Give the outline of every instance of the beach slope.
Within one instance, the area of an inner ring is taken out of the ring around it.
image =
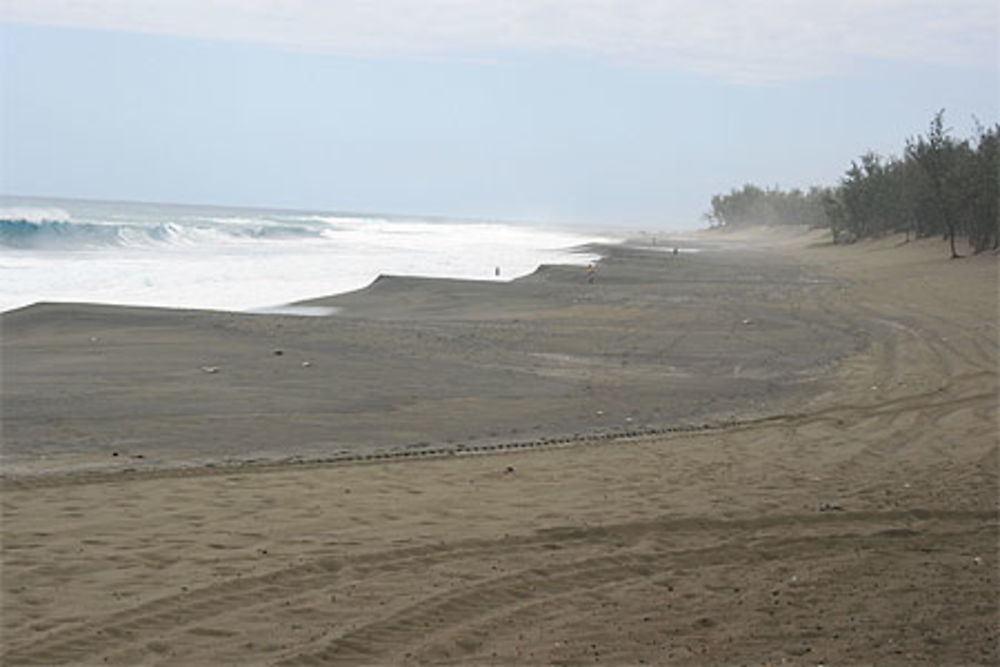
[[[936,241],[898,245],[895,239],[841,248],[816,244],[813,236],[778,237],[716,235],[688,244],[702,252],[673,254],[666,238],[609,247],[593,285],[578,267],[548,267],[508,285],[386,277],[362,291],[306,304],[339,309],[334,316],[312,318],[44,304],[3,315],[3,664],[303,665],[326,664],[995,664],[997,657],[997,257],[985,255],[952,262]]]

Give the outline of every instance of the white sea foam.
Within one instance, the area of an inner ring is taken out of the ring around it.
[[[573,251],[574,247],[589,242],[614,242],[609,238],[507,224],[272,213],[251,214],[244,210],[227,215],[211,210],[160,208],[153,210],[133,210],[127,205],[106,205],[104,210],[73,210],[58,220],[42,216],[38,224],[57,223],[55,227],[17,225],[0,250],[0,310],[8,310],[40,301],[82,302],[225,310],[257,310],[362,288],[382,274],[506,281],[530,273],[543,263],[586,264],[597,256]],[[10,215],[5,220],[28,220]]]

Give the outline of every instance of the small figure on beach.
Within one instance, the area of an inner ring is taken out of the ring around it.
[[[672,253],[672,254],[676,256],[676,254],[677,256],[679,251],[677,247],[674,247]]]
[[[589,263],[586,269],[586,274],[587,282],[591,284],[593,283],[596,277],[597,268],[595,264]]]
[[[495,277],[499,277],[501,274],[501,270],[499,266],[496,266],[495,269],[494,273]]]

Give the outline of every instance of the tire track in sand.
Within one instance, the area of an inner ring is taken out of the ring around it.
[[[324,558],[258,576],[233,579],[182,594],[169,596],[70,628],[54,631],[39,639],[9,648],[1,657],[4,665],[48,665],[81,663],[98,656],[141,648],[150,638],[189,629],[191,624],[255,607],[279,611],[284,603],[305,593],[336,586],[343,578],[353,582],[378,580],[379,573],[409,571],[417,578],[432,565],[445,566],[497,557],[523,558],[533,552],[557,554],[557,565],[552,570],[528,568],[463,587],[458,592],[427,597],[412,606],[341,635],[321,649],[288,658],[285,664],[320,664],[333,660],[370,660],[400,644],[413,643],[434,622],[435,627],[467,622],[491,609],[495,611],[548,595],[563,595],[592,586],[646,576],[669,560],[691,565],[708,562],[745,549],[733,549],[733,543],[747,540],[747,532],[796,525],[823,530],[838,530],[846,544],[855,544],[869,526],[904,521],[984,522],[996,518],[989,512],[911,510],[907,511],[773,516],[739,520],[664,517],[656,520],[585,528],[548,529],[534,534],[491,540],[471,540],[373,553],[346,559]],[[725,544],[687,551],[671,549],[678,536],[695,533],[723,539]],[[614,555],[577,559],[573,549],[596,544],[615,550]],[[781,541],[757,541],[759,549],[779,548]],[[648,548],[653,544],[653,552],[629,553],[629,549]],[[793,539],[796,544],[816,538]]]
[[[550,568],[535,568],[520,570],[463,588],[457,592],[428,597],[396,613],[344,633],[317,651],[304,652],[277,662],[283,667],[294,667],[333,664],[377,664],[413,657],[411,653],[403,656],[402,651],[429,652],[433,649],[433,635],[443,633],[454,636],[456,628],[464,628],[463,635],[477,635],[478,626],[496,623],[498,617],[520,614],[519,610],[542,601],[565,598],[601,587],[659,575],[673,568],[697,568],[717,565],[771,560],[780,552],[794,552],[798,557],[864,548],[885,538],[883,534],[868,535],[852,532],[833,535],[754,540],[749,545],[728,540],[721,545],[695,549],[657,549],[651,552],[628,553],[577,560]],[[918,535],[917,531],[899,531],[900,536]],[[564,599],[563,604],[569,607],[573,601]],[[958,535],[970,531],[954,531]]]

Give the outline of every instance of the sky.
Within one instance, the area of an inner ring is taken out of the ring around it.
[[[373,0],[367,3],[294,0],[6,0],[0,7],[0,188],[3,194],[499,219],[639,228],[699,227],[712,195],[751,183],[785,188],[833,185],[860,154],[900,155],[907,138],[924,132],[939,109],[957,137],[973,136],[976,119],[987,126],[1000,120],[1000,5],[994,0],[590,0]]]

